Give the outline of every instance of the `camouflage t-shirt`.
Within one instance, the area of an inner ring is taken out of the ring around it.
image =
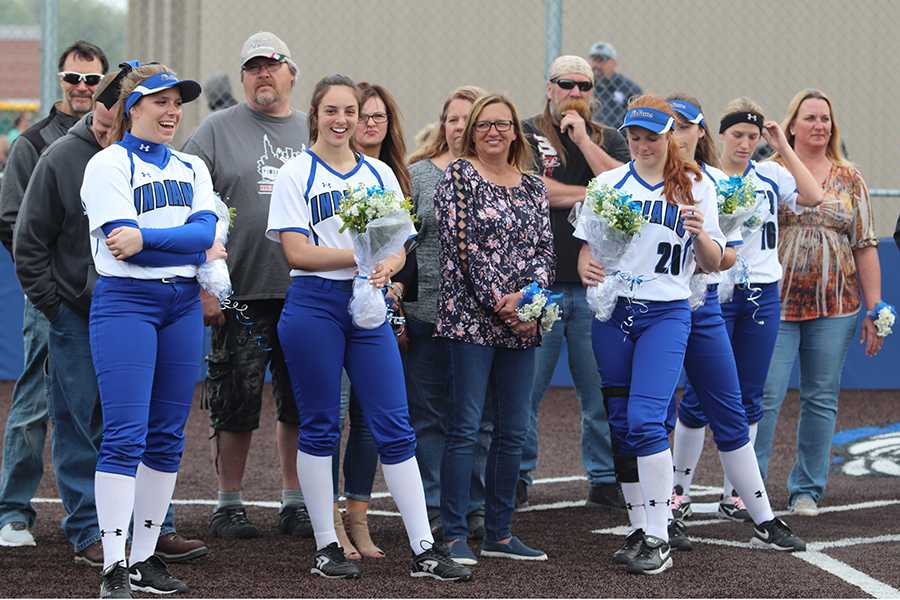
[[[236,209],[236,218],[227,243],[229,269],[236,297],[241,300],[252,300],[284,298],[289,282],[289,269],[280,245],[266,239],[265,234],[273,184],[282,165],[305,148],[309,137],[306,114],[295,110],[289,117],[271,117],[253,110],[244,102],[229,108],[213,113],[200,125],[183,147],[184,152],[197,155],[208,165],[215,190],[227,205]]]

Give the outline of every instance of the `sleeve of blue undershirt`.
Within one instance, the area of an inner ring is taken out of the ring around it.
[[[144,237],[145,246],[143,251],[124,260],[129,263],[149,267],[162,267],[192,265],[202,265],[206,260],[206,250],[181,252],[170,250],[163,250],[146,247],[146,237]],[[107,237],[115,229],[121,227],[129,227],[138,228],[136,222],[131,220],[118,220],[105,223],[102,227],[104,233]],[[153,231],[168,231],[162,229],[150,230]],[[142,235],[148,230],[144,229]]]
[[[191,215],[184,225],[168,228],[140,228],[143,238],[144,248],[183,253],[190,253],[208,250],[212,246],[215,236],[216,215],[212,212],[203,211]]]

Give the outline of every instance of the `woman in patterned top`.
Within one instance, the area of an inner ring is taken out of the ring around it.
[[[462,146],[462,157],[449,165],[446,175],[435,192],[434,205],[440,239],[441,283],[435,335],[449,339],[453,410],[450,415],[442,468],[441,522],[452,557],[462,564],[476,564],[476,557],[466,543],[472,457],[489,387],[495,426],[487,461],[485,538],[480,555],[528,560],[546,560],[546,553],[529,547],[512,535],[510,526],[522,449],[528,423],[534,364],[534,347],[541,343],[535,321],[520,322],[515,312],[523,288],[533,281],[546,288],[553,282],[555,264],[546,188],[539,178],[526,172],[533,162],[513,102],[498,94],[479,98],[468,116]]]
[[[868,310],[881,301],[881,279],[873,217],[867,188],[860,172],[842,156],[839,131],[828,96],[817,90],[803,90],[792,99],[784,126],[788,142],[825,191],[822,205],[796,213],[784,212],[779,215],[781,235],[777,249],[784,272],[781,293],[781,322],[763,398],[764,416],[760,422],[756,448],[761,470],[766,473],[778,414],[783,401],[793,365],[799,351],[801,370],[797,457],[788,481],[791,512],[811,516],[816,514],[828,477],[831,442],[835,425],[842,367],[858,318],[861,291]],[[884,339],[877,336],[873,321],[867,317],[863,319],[860,341],[869,357],[878,354]]]

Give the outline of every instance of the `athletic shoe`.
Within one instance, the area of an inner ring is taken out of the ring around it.
[[[100,599],[113,598],[132,598],[129,580],[129,572],[124,560],[113,564],[106,568],[101,574],[101,582]]]
[[[512,536],[508,543],[484,541],[479,555],[486,557],[491,557],[530,561],[544,561],[548,559],[547,554],[538,549],[531,548],[526,545],[516,536]]]
[[[815,501],[810,495],[804,494],[798,494],[790,504],[790,513],[800,516],[817,516],[819,511],[816,501]]]
[[[321,549],[316,551],[314,558],[314,567],[309,571],[313,574],[330,579],[356,579],[360,577],[360,571],[357,565],[347,559],[342,548],[335,542],[332,543]]]
[[[469,581],[473,578],[471,570],[455,561],[450,555],[448,548],[442,544],[433,544],[430,548],[413,558],[410,574],[414,578],[429,577],[442,581]]]
[[[152,555],[147,559],[132,565],[128,569],[132,590],[164,595],[176,593],[184,593],[189,591],[188,585],[170,574],[164,561],[156,555]]]
[[[528,484],[523,480],[519,479],[516,484],[515,495],[515,508],[517,509],[524,508],[529,506],[528,493]]]
[[[102,544],[99,540],[79,551],[75,553],[74,560],[75,564],[84,564],[91,567],[98,568],[103,567],[103,553]]]
[[[618,484],[613,483],[611,484],[591,484],[589,488],[588,496],[584,506],[620,511],[625,511],[625,505],[621,490]]]
[[[720,500],[718,511],[719,515],[730,520],[740,522],[752,522],[752,518],[747,510],[745,505],[739,496],[734,496],[726,497],[722,496]]]
[[[684,494],[682,486],[676,485],[673,492],[671,500],[671,506],[673,517],[673,519],[680,521],[690,518],[693,514],[691,506],[691,499],[689,495]]]
[[[627,565],[636,557],[641,548],[645,534],[642,529],[636,529],[627,536],[624,545],[613,553],[613,562],[617,564]]]
[[[661,539],[651,536],[645,536],[640,550],[635,558],[630,561],[626,567],[627,571],[632,574],[640,574],[651,575],[658,574],[672,567],[673,563],[671,556],[671,549],[668,543]]]
[[[468,515],[469,540],[480,541],[484,539],[485,535],[484,514],[476,511]]]
[[[461,539],[452,540],[447,546],[450,558],[458,564],[469,566],[477,564],[477,558],[469,546],[466,539],[459,538]]]
[[[668,527],[669,544],[671,548],[680,551],[692,551],[692,544],[687,534],[686,526],[681,520],[674,519],[669,522]]]
[[[29,546],[35,546],[36,544],[33,536],[29,530],[27,523],[18,521],[8,523],[0,529],[0,546],[10,547]]]
[[[215,537],[245,539],[258,537],[260,533],[258,529],[248,519],[245,508],[241,505],[232,505],[219,508],[211,515],[209,526],[209,534]]]
[[[775,518],[771,520],[754,526],[754,536],[750,541],[752,546],[790,552],[806,550],[806,543],[792,532],[788,525],[780,519]]]
[[[209,554],[209,549],[204,541],[197,539],[188,539],[173,532],[172,533],[160,535],[158,539],[154,554],[162,558],[167,564],[188,562]]]
[[[313,529],[308,511],[305,505],[289,505],[283,507],[279,513],[279,524],[278,529],[283,534],[296,536],[310,539],[314,537]]]

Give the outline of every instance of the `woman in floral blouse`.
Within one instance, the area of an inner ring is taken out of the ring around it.
[[[435,192],[434,203],[439,232],[442,277],[435,336],[449,339],[452,380],[452,405],[442,467],[441,522],[453,558],[464,565],[478,562],[467,544],[467,515],[473,455],[489,386],[495,426],[486,469],[485,539],[480,555],[530,560],[546,560],[544,552],[529,547],[512,535],[510,527],[522,448],[528,424],[534,364],[534,348],[541,342],[536,321],[520,322],[515,313],[522,289],[534,280],[546,288],[553,281],[555,264],[546,188],[538,177],[526,173],[533,161],[513,103],[501,95],[488,95],[476,101],[466,122],[461,158],[451,163]]]
[[[777,418],[795,361],[799,352],[801,373],[797,456],[788,481],[790,508],[795,514],[815,516],[827,482],[843,364],[856,326],[862,298],[868,311],[881,301],[881,279],[873,217],[867,188],[860,172],[841,155],[840,137],[829,97],[817,90],[803,90],[793,98],[783,126],[791,146],[825,191],[822,204],[815,208],[780,213],[779,257],[784,270],[781,292],[781,323],[763,397],[764,416],[759,426],[756,448],[761,470],[766,474]],[[869,316],[862,320],[861,342],[868,357],[879,353],[883,342]]]

